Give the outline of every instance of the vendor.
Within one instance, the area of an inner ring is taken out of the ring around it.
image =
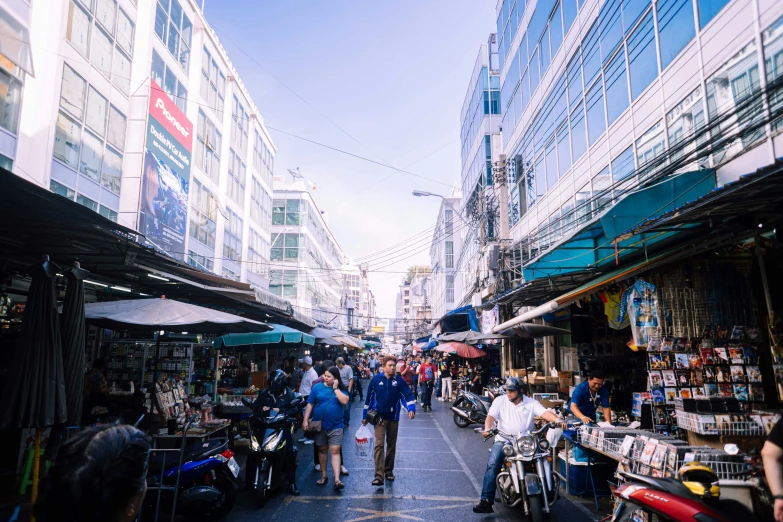
[[[599,404],[602,406],[602,417],[604,421],[611,423],[611,409],[609,403],[609,395],[608,391],[604,386],[604,373],[598,370],[591,370],[588,376],[588,380],[576,386],[566,409],[570,411],[578,420],[586,424],[596,420],[596,411]]]

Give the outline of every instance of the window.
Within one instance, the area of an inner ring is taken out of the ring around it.
[[[111,38],[105,32],[97,28],[93,33],[92,46],[90,56],[91,62],[106,78],[110,77],[113,52],[113,47]]]
[[[108,219],[112,221],[117,222],[118,214],[116,211],[110,209],[104,205],[100,205],[99,210],[99,214]]]
[[[272,200],[269,194],[255,176],[251,176],[252,181],[251,192],[251,202],[250,215],[251,219],[264,228],[268,229],[271,224],[271,212]]]
[[[453,245],[453,241],[445,241],[445,268],[450,269],[454,267],[454,258]]]
[[[563,28],[561,16],[561,9],[560,4],[558,4],[550,21],[550,26],[549,33],[550,31],[551,53],[553,59],[562,44],[563,38]]]
[[[783,17],[781,17],[762,33],[762,38],[764,49],[765,68],[767,73],[767,84],[777,86],[770,90],[769,95],[770,112],[779,114],[783,106],[783,57]],[[783,128],[783,117],[780,117],[771,123],[771,128],[775,132]]]
[[[286,225],[297,226],[301,224],[300,217],[300,200],[288,199],[286,202],[286,210],[285,223]]]
[[[613,178],[615,182],[622,180],[634,173],[634,157],[633,146],[630,146],[616,157],[611,164],[611,169],[613,174]]]
[[[294,270],[270,270],[270,282],[269,289],[270,293],[289,299],[296,299],[298,294],[297,281],[298,271]]]
[[[585,85],[589,85],[600,71],[601,65],[599,43],[599,23],[597,20],[591,28],[582,43],[582,51],[583,69]]]
[[[50,184],[50,190],[54,193],[60,195],[74,201],[75,195],[75,191],[51,179]]]
[[[231,209],[227,209],[224,229],[223,254],[225,258],[234,261],[240,261],[242,250],[242,245],[241,240],[243,228],[243,220],[235,213]]]
[[[16,134],[18,129],[18,123],[21,95],[22,84],[15,78],[1,70],[0,71],[0,126],[12,133]]]
[[[697,0],[699,16],[699,24],[702,29],[728,4],[729,0]]]
[[[224,266],[222,270],[222,273],[225,278],[236,281],[240,281],[240,276],[235,272]]]
[[[663,155],[665,148],[665,138],[661,122],[658,122],[636,141],[636,151],[638,163],[642,177],[645,178],[649,176],[659,169],[661,165],[657,162],[653,164],[656,159]]]
[[[167,93],[181,111],[186,112],[187,91],[184,86],[178,79],[173,70],[169,68],[155,50],[153,50],[151,75],[153,80]]]
[[[272,261],[295,261],[300,258],[299,255],[300,245],[300,239],[300,234],[294,233],[272,233],[271,258]],[[302,239],[305,235],[301,235]]]
[[[446,303],[454,303],[455,297],[454,286],[454,282],[455,278],[454,274],[447,274],[446,278],[445,299]]]
[[[704,132],[705,118],[701,87],[700,85],[666,115],[669,140],[669,154],[672,162],[680,162],[682,158],[690,157],[695,154],[699,146],[705,142],[707,138]],[[692,170],[708,167],[708,161],[705,157],[695,162],[689,162],[681,166],[680,171]],[[698,134],[697,139],[693,139]]]
[[[694,15],[692,5],[692,0],[659,0],[657,4],[658,27],[661,57],[661,66],[664,70],[695,36]]]
[[[610,171],[608,165],[592,179],[595,210],[596,215],[599,214],[611,204],[612,200],[612,193],[611,186],[612,184]]]
[[[248,246],[248,262],[247,267],[249,272],[265,277],[267,276],[270,256],[270,242],[266,240],[258,233],[254,230],[250,228],[250,240]]]
[[[188,250],[188,264],[202,270],[205,270],[210,272],[214,272],[214,263],[212,259],[210,259],[191,250]]]
[[[66,37],[76,49],[84,56],[88,56],[89,46],[89,36],[91,24],[91,20],[87,12],[72,0],[69,5],[68,22],[66,32]]]
[[[629,105],[625,57],[624,52],[619,52],[613,60],[607,66],[605,70],[606,92],[608,123],[610,125],[622,114]]]
[[[589,144],[592,145],[603,133],[606,129],[606,124],[603,99],[603,86],[600,78],[588,92],[586,97],[587,117]]]
[[[589,182],[576,192],[576,203],[575,212],[577,223],[581,225],[589,222],[592,216],[592,203],[590,182]]]
[[[563,13],[564,33],[567,34],[576,17],[578,12],[578,8],[577,4],[578,0],[562,0]]]
[[[647,9],[651,5],[651,0],[622,0],[622,12],[624,32],[626,35],[633,29],[635,24],[639,18]]]
[[[119,194],[121,186],[122,158],[126,131],[126,117],[115,107],[109,104],[107,98],[87,83],[66,63],[63,68],[60,102],[60,109],[55,134],[54,157],[110,191]]]
[[[599,38],[601,51],[602,61],[606,62],[623,39],[623,31],[621,13],[621,0],[606,0],[599,11],[599,23],[600,31]]]
[[[242,208],[244,208],[245,190],[246,168],[245,164],[241,160],[238,154],[236,154],[232,148],[230,151],[228,175],[227,195]]]
[[[242,151],[246,153],[248,142],[249,120],[249,115],[235,95],[233,98],[232,114],[231,135],[232,142]]]
[[[159,0],[156,7],[155,32],[162,42],[168,49],[172,56],[180,65],[186,73],[188,72],[192,30],[192,23],[184,12],[178,0]]]
[[[628,39],[628,51],[631,92],[631,97],[634,101],[655,79],[658,74],[658,67],[656,58],[654,21],[651,10],[644,18]]]
[[[556,152],[556,140],[552,139],[547,145],[545,150],[546,160],[546,170],[547,190],[551,189],[557,182],[558,178],[557,153]]]
[[[449,235],[453,234],[453,219],[454,211],[450,209],[445,209],[444,215],[445,227],[445,234]]]
[[[80,194],[77,194],[76,198],[76,202],[96,212],[98,211],[98,203],[95,201]]]
[[[271,153],[271,149],[267,146],[260,133],[256,130],[254,134],[253,164],[256,170],[262,177],[262,178],[270,188],[272,184],[273,168],[273,157]]]
[[[578,48],[567,67],[567,89],[570,109],[573,110],[577,104],[580,104],[582,100],[582,83],[581,58],[579,50]]]
[[[201,96],[207,102],[208,106],[214,109],[220,118],[222,118],[224,109],[225,83],[225,75],[220,69],[216,61],[205,47],[204,47],[202,59]]]
[[[190,194],[192,212],[190,214],[190,229],[189,233],[190,237],[212,249],[216,248],[215,247],[216,225],[215,220],[215,208],[212,195],[208,189],[200,183],[197,179],[193,178],[191,182],[191,196]]]
[[[214,183],[219,183],[219,176],[220,154],[222,138],[216,127],[203,111],[199,110],[196,131],[196,155],[195,164],[204,171]]]
[[[564,176],[566,172],[571,165],[571,154],[569,138],[569,128],[567,123],[562,127],[557,134],[558,163],[559,167],[559,173],[560,177]]]

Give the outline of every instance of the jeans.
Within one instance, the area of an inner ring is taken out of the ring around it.
[[[360,379],[355,379],[353,385],[355,387],[357,395],[359,396],[360,400],[364,401],[363,391],[361,381]]]
[[[495,442],[491,449],[486,468],[483,480],[483,485],[480,499],[485,500],[494,504],[496,489],[496,479],[501,470],[504,460],[504,456],[502,451],[504,444],[503,442]]]
[[[411,389],[414,395],[414,399],[418,401],[419,395],[419,386],[418,377],[414,377],[413,381],[413,385]]]
[[[432,395],[433,387],[433,381],[431,380],[422,383],[422,396],[423,394],[422,403],[423,406],[431,406]]]
[[[347,428],[350,422],[350,401],[348,405],[345,409],[344,415],[344,419],[345,427]]]
[[[435,393],[436,397],[441,397],[441,377],[438,377],[435,387]]]

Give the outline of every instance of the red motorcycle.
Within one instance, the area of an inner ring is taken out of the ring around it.
[[[721,499],[717,476],[706,466],[694,461],[686,472],[691,476],[678,474],[680,480],[672,478],[661,478],[622,472],[618,473],[626,482],[614,490],[616,504],[610,520],[614,522],[634,521],[639,510],[656,515],[658,520],[682,522],[688,521],[699,522],[723,522],[759,520],[749,508],[734,499]]]

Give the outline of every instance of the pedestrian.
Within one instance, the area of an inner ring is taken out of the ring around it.
[[[547,422],[558,422],[558,417],[551,411],[547,409],[537,401],[524,395],[523,391],[524,387],[520,379],[516,377],[507,377],[504,386],[505,394],[496,398],[491,405],[485,422],[483,435],[488,438],[491,434],[490,430],[496,422],[499,430],[511,434],[524,434],[533,431],[535,424],[535,417],[539,416]],[[482,492],[479,503],[472,508],[475,513],[492,513],[496,490],[496,480],[504,461],[503,449],[505,445],[514,442],[499,434],[495,438],[495,442],[490,452],[484,476]]]
[[[300,395],[306,400],[311,392],[314,383],[319,377],[313,366],[313,362],[311,356],[306,356],[298,360],[299,364],[302,369],[302,375],[299,390]],[[305,444],[313,444],[313,440],[307,438],[307,437],[303,437],[298,441]]]
[[[147,463],[151,440],[139,430],[129,425],[104,424],[100,426],[85,429],[63,444],[55,461],[41,484],[41,492],[33,509],[33,514],[39,522],[51,522],[69,520],[84,522],[129,521],[135,520],[147,491]]]
[[[340,479],[342,463],[341,458],[341,449],[344,430],[344,410],[349,402],[348,390],[341,381],[341,374],[339,368],[333,366],[324,373],[322,382],[313,387],[304,413],[303,428],[307,432],[311,420],[321,421],[321,429],[316,434],[314,440],[315,444],[318,449],[321,477],[316,483],[323,486],[328,482],[327,471],[327,451],[330,457],[335,482],[333,490],[338,491],[345,487]]]
[[[444,356],[441,360],[439,367],[441,380],[441,395],[440,400],[445,401],[450,401],[452,397],[452,378],[451,371],[448,359]]]
[[[378,370],[379,366],[379,362],[376,355],[374,353],[370,355],[370,360],[368,364],[371,374],[371,376],[376,374]]]
[[[352,368],[346,364],[344,357],[338,357],[336,360],[336,365],[340,372],[341,376],[341,380],[344,384],[346,386],[349,398],[351,397],[354,383],[354,376]],[[347,407],[344,414],[345,420],[345,427],[348,427],[350,423],[350,407]]]
[[[419,387],[419,379],[418,370],[421,363],[421,356],[417,356],[412,360],[413,380],[413,386],[412,391],[414,395],[415,400],[420,400]]]
[[[362,402],[364,399],[363,391],[361,381],[361,369],[357,364],[355,360],[350,360],[349,363],[354,376],[353,383],[354,396],[358,395],[358,396]]]
[[[375,425],[375,436],[374,459],[375,474],[372,486],[382,486],[385,480],[392,481],[396,478],[393,473],[401,403],[405,404],[410,419],[415,418],[416,402],[410,389],[401,376],[396,374],[396,358],[392,356],[386,356],[383,360],[382,372],[374,377],[368,386],[363,414],[363,425],[367,424],[366,416],[370,410],[377,412],[378,419]],[[386,448],[384,457],[384,443]]]
[[[422,388],[422,403],[423,411],[432,411],[431,402],[435,379],[435,374],[437,370],[433,362],[432,357],[428,357],[425,363],[420,366],[418,372],[420,381]]]
[[[411,359],[410,357],[407,357],[404,362],[404,366],[400,375],[409,387],[413,387],[413,371]]]

